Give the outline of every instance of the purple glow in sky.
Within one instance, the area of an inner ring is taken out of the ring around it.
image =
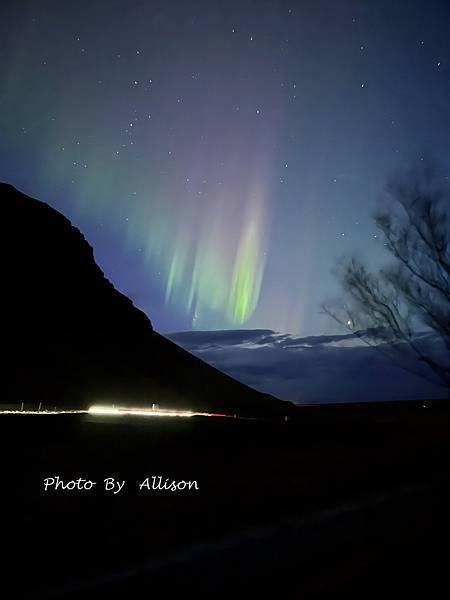
[[[417,0],[408,3],[343,1],[293,2],[197,2],[45,1],[37,3],[18,0],[1,4],[0,35],[3,56],[0,83],[0,178],[62,211],[85,233],[106,276],[149,315],[156,329],[163,332],[185,329],[267,328],[306,335],[334,330],[334,325],[320,311],[320,302],[337,291],[331,271],[340,255],[356,252],[373,265],[386,257],[370,215],[388,175],[428,152],[448,160],[448,132],[450,128],[448,2]]]

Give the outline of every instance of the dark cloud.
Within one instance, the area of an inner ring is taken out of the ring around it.
[[[233,330],[229,331],[202,331],[177,333],[167,336],[172,340],[202,359],[239,380],[260,390],[299,403],[399,400],[445,397],[446,390],[437,384],[426,380],[395,365],[381,353],[364,345],[350,333],[346,335],[297,337],[279,334],[270,330]],[[430,351],[442,351],[438,340],[430,335],[423,335],[419,342]],[[406,354],[402,359],[403,366],[416,368],[416,363]]]
[[[272,330],[258,329],[253,330],[227,330],[205,331],[189,331],[173,333],[167,336],[173,341],[177,343],[186,349],[200,350],[206,348],[222,348],[228,346],[232,346],[239,345],[251,342],[255,344],[262,344],[267,339],[272,341],[275,334]]]

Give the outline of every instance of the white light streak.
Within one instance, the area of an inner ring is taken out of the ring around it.
[[[230,416],[229,415],[214,413],[196,412],[189,410],[178,410],[164,409],[120,407],[94,405],[89,408],[87,412],[94,415],[109,415],[113,416],[130,415],[153,417],[191,417],[195,416],[222,417]]]

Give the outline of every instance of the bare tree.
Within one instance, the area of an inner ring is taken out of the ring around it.
[[[344,293],[343,301],[322,305],[323,311],[363,340],[408,370],[446,386],[450,386],[450,289],[449,220],[450,198],[449,189],[435,166],[429,163],[422,163],[407,173],[393,176],[389,181],[386,189],[387,199],[390,204],[389,210],[380,210],[375,216],[375,222],[384,239],[384,245],[395,260],[387,267],[373,274],[356,258],[342,262],[336,271]],[[418,338],[418,331],[425,329],[439,335],[441,354],[430,352]],[[399,357],[404,352],[411,354],[422,364],[428,366],[426,371],[406,365]]]

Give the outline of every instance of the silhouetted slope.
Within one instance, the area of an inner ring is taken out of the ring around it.
[[[109,282],[95,262],[92,249],[83,236],[65,217],[44,203],[24,195],[10,185],[0,184],[4,277],[3,346],[6,356],[3,402],[42,402],[46,405],[85,406],[102,401],[129,404],[156,402],[165,405],[251,415],[284,413],[290,405],[249,388],[211,367],[153,331],[150,320]]]

